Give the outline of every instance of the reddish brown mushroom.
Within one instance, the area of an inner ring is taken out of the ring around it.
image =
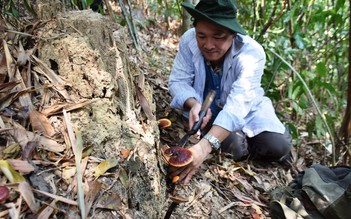
[[[192,151],[189,150],[189,149],[181,147],[171,147],[165,146],[161,149],[163,157],[165,161],[166,162],[170,165],[176,167],[182,167],[187,165],[193,161],[193,156]]]
[[[0,186],[0,203],[4,202],[4,201],[9,197],[10,193],[9,189],[5,186]]]
[[[158,125],[160,129],[163,129],[168,127],[172,125],[170,124],[172,124],[170,120],[165,118],[160,119],[158,121]]]
[[[174,147],[165,146],[161,148],[162,154],[163,159],[164,158],[165,162],[172,166],[177,167],[181,167],[185,166],[189,164],[193,161],[193,156],[192,152],[188,149],[181,147],[176,146]],[[187,200],[189,199],[179,195],[174,195],[170,196],[172,203],[169,207],[164,218],[165,219],[169,219],[173,211],[176,207],[178,205],[181,203],[189,201]],[[175,192],[175,183],[179,180],[179,176],[174,176],[172,179],[173,186],[172,187],[173,193]]]

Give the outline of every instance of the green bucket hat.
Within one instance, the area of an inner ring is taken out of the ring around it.
[[[187,3],[182,3],[182,5],[189,13],[193,18],[198,19],[205,19],[215,23],[230,30],[241,34],[246,35],[245,31],[236,20],[237,10],[235,5],[234,0],[200,0],[200,2],[195,6],[191,4]]]

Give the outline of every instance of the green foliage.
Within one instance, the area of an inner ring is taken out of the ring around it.
[[[17,18],[19,17],[19,13],[16,7],[14,0],[5,0],[5,1],[1,7],[2,13],[4,13],[4,15],[8,15],[13,16]],[[2,4],[1,2],[0,4]]]
[[[266,48],[267,56],[267,64],[262,82],[267,94],[276,104],[279,110],[284,112],[284,119],[289,125],[290,129],[294,131],[295,137],[306,131],[310,139],[315,138],[328,140],[330,132],[334,133],[341,123],[346,96],[348,56],[348,34],[350,10],[349,2],[344,0],[330,1],[315,0],[311,1],[300,0],[292,1],[254,1],[254,6],[252,1],[245,0],[238,3],[239,13],[238,20],[244,26],[248,33]],[[270,50],[274,51],[288,61],[306,83],[307,89],[296,76],[293,71],[281,62]],[[322,115],[318,115],[317,111],[307,93],[310,92],[320,109]],[[328,124],[331,130],[326,129]],[[287,111],[291,115],[286,115]]]
[[[170,18],[178,20],[180,20],[182,16],[181,17],[180,6],[181,0],[162,1],[163,0],[146,0],[146,2],[149,8],[150,12],[156,14],[158,18],[159,16],[163,17],[166,19]]]
[[[35,12],[30,4],[30,2],[28,2],[28,0],[17,1],[13,0],[5,0],[4,2],[0,2],[0,12],[6,16],[4,17],[11,16],[17,18],[18,18],[21,16],[19,10],[19,8],[23,7],[26,10],[22,13],[28,12],[30,14],[35,15]]]
[[[91,5],[93,4],[94,0],[73,0],[73,4],[81,10],[84,10],[90,8]]]

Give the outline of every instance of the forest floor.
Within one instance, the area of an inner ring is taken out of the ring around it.
[[[277,187],[287,185],[293,178],[297,171],[302,171],[313,163],[324,162],[327,158],[319,140],[311,141],[304,137],[300,137],[299,142],[294,141],[293,155],[294,159],[294,170],[284,168],[280,165],[275,163],[264,163],[248,161],[234,162],[229,155],[214,153],[209,157],[192,179],[189,186],[183,188],[188,195],[189,201],[178,206],[173,213],[172,218],[270,218],[269,211],[270,192]],[[169,109],[170,97],[167,91],[167,80],[172,67],[172,63],[176,53],[179,40],[179,22],[169,22],[169,28],[151,22],[147,25],[139,25],[138,34],[144,57],[148,57],[145,61],[149,63],[141,65],[143,72],[148,72],[144,79],[152,85],[156,107],[156,119],[167,118],[172,121],[172,125],[165,129],[160,130],[160,146],[170,144],[178,141],[186,132],[183,125],[180,112]],[[0,115],[10,115],[15,118],[23,119],[22,111],[10,104]],[[0,217],[9,218],[10,211],[0,207]],[[24,49],[13,47],[9,47],[15,50],[10,52],[18,57]],[[5,54],[1,54],[0,73],[1,67],[6,65]],[[171,202],[170,198],[164,207],[165,212]],[[12,148],[11,155],[18,152],[16,148]],[[195,143],[198,139],[191,138],[190,144]],[[25,45],[28,51],[30,45]],[[0,86],[0,91],[6,88]],[[6,132],[2,128],[0,132]]]

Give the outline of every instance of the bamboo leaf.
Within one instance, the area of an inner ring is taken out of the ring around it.
[[[56,206],[56,202],[58,201],[54,200],[50,202],[49,205],[46,206],[40,213],[38,217],[38,219],[47,219],[51,217],[49,216],[53,213]]]
[[[83,146],[83,142],[81,134],[81,132],[77,130],[75,131],[76,135],[76,144],[74,145],[72,145],[74,149],[73,150],[75,155],[75,159],[77,175],[77,179],[78,197],[78,202],[81,214],[82,219],[86,218],[85,208],[86,210],[84,198],[83,182],[83,178],[81,169],[81,165]]]
[[[19,172],[15,171],[7,160],[0,160],[0,168],[2,172],[11,183],[14,183],[21,182],[25,181],[25,179]]]
[[[32,128],[35,132],[37,132],[45,134],[45,135],[50,137],[54,135],[55,133],[55,131],[53,127],[50,123],[48,118],[44,115],[36,110],[32,110],[34,111],[30,112],[29,117]]]
[[[33,213],[37,213],[39,209],[39,205],[38,204],[35,200],[33,192],[31,187],[28,183],[24,181],[25,182],[21,182],[18,187],[19,191],[30,209]]]
[[[35,169],[35,167],[27,161],[26,160],[14,159],[9,159],[7,160],[13,168],[14,169],[18,171],[22,174],[28,174],[34,171]]]
[[[118,162],[118,160],[116,159],[109,159],[107,160],[106,160],[102,162],[95,168],[95,172],[94,174],[96,178],[97,178],[104,174],[107,170],[116,166],[117,166]]]
[[[88,183],[89,187],[89,190],[86,196],[86,210],[85,208],[86,215],[88,215],[92,206],[92,205],[100,191],[102,186],[100,182],[96,181],[93,181]]]

